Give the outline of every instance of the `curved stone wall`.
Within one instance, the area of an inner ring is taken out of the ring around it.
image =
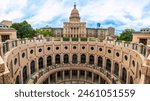
[[[3,49],[1,53],[5,63],[5,69],[7,66],[9,73],[10,79],[10,83],[130,83],[137,83],[135,84],[142,83],[147,83],[143,79],[148,74],[144,74],[146,66],[144,66],[146,59],[145,47],[140,44],[127,44],[123,42],[122,43],[108,42],[101,42],[97,39],[93,40],[88,38],[88,41],[74,41],[70,39],[70,41],[63,41],[63,39],[55,39],[54,38],[47,40],[30,40],[18,41],[20,40],[14,41],[9,41],[5,47],[3,43]],[[65,75],[67,70],[69,74]],[[8,84],[7,80],[4,82]],[[85,77],[81,79],[81,76]],[[58,80],[59,76],[61,79]],[[4,49],[6,47],[9,49]],[[84,75],[82,74],[84,71]],[[73,75],[75,78],[73,79]]]

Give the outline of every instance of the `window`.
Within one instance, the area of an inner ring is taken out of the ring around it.
[[[73,49],[76,49],[76,46],[73,46]]]
[[[99,51],[102,51],[102,48],[99,48]]]
[[[19,74],[16,78],[15,84],[20,84],[20,81],[19,78],[20,80],[19,76]]]
[[[108,53],[111,53],[111,50],[109,48]]]
[[[17,62],[17,58],[15,58],[14,63],[16,66]]]
[[[42,52],[42,49],[40,47],[39,52]]]
[[[32,62],[30,64],[31,76],[35,71],[35,61],[33,59]]]
[[[126,82],[127,72],[125,68],[123,68],[122,73],[122,83],[126,84]]]
[[[30,54],[33,54],[33,50],[30,50]]]
[[[52,58],[53,57],[49,56],[47,58],[47,67],[52,65]]]
[[[133,78],[134,77],[130,76],[130,84],[133,84]]]
[[[56,47],[56,50],[59,50],[59,47]]]
[[[86,62],[86,58],[85,54],[82,54],[81,57],[81,64],[85,64]]]
[[[91,47],[91,50],[94,50],[94,47]]]
[[[64,64],[68,64],[69,62],[69,57],[66,53],[64,56]]]
[[[103,61],[102,57],[100,55],[98,58],[98,66],[101,67],[102,67]]]
[[[26,57],[25,56],[25,53],[22,53],[22,58]]]
[[[52,48],[48,47],[47,50],[50,50]]]
[[[73,64],[77,64],[77,55],[75,53],[72,57],[72,62]]]
[[[38,62],[39,70],[42,69],[43,69],[43,59],[44,58],[40,57]]]
[[[82,48],[83,49],[85,49],[84,45]]]
[[[58,53],[55,57],[55,64],[60,64],[60,55]]]
[[[117,51],[116,56],[119,57],[119,53]]]
[[[4,42],[5,42],[5,41],[10,39],[9,35],[1,35],[1,41]]]
[[[133,59],[132,64],[134,68],[135,66],[135,61]]]
[[[127,55],[124,56],[125,60],[129,60],[128,59]]]
[[[119,67],[118,63],[115,63],[114,66],[114,73],[117,77],[119,74]]]
[[[66,45],[65,47],[66,51],[68,48]]]
[[[106,62],[106,70],[110,72],[111,72],[111,63],[110,59],[107,59]]]
[[[89,63],[90,65],[94,64],[94,56],[92,55],[90,55],[89,59]]]
[[[27,78],[27,68],[28,67],[24,66],[23,71],[23,83],[25,84],[27,80],[28,76]]]

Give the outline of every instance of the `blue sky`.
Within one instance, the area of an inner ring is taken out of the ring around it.
[[[48,25],[52,27],[63,27],[63,22],[69,21],[69,18],[71,11],[73,8],[74,1],[76,1],[77,7],[79,11],[81,19],[81,21],[83,21],[87,22],[87,27],[91,27],[95,28],[97,24],[97,23],[101,23],[101,27],[106,28],[110,26],[114,27],[116,28],[116,32],[117,34],[127,28],[132,28],[138,31],[142,28],[149,27],[150,27],[150,0],[0,0],[0,21],[5,20],[11,20],[14,22],[20,22],[25,20],[29,22],[34,28],[39,28]]]

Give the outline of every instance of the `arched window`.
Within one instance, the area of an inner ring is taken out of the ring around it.
[[[39,70],[42,69],[43,69],[43,59],[44,58],[40,57],[38,62]]]
[[[47,58],[47,67],[52,65],[52,58],[53,57],[49,56]]]
[[[19,74],[16,78],[15,84],[20,84],[20,81],[19,78],[20,80],[19,76]]]
[[[110,72],[111,72],[111,63],[110,59],[107,59],[106,62],[106,70]]]
[[[69,58],[68,54],[65,54],[64,57],[64,64],[68,64],[69,62]]]
[[[55,58],[55,64],[60,64],[60,55],[58,53]]]
[[[115,63],[114,66],[114,73],[117,77],[119,74],[119,67],[118,63]]]
[[[77,55],[75,54],[73,54],[72,58],[72,62],[73,64],[77,64]]]
[[[101,67],[102,67],[103,61],[102,57],[100,55],[98,58],[98,66]]]
[[[134,77],[130,76],[130,84],[133,84],[133,78]]]
[[[127,72],[125,68],[123,68],[122,73],[122,82],[125,83],[126,83],[127,73]]]
[[[86,58],[85,54],[82,54],[81,57],[81,63],[84,64],[86,63]]]
[[[28,76],[27,78],[27,68],[28,67],[24,66],[23,71],[23,83],[25,84],[27,80]]]
[[[94,56],[92,55],[90,55],[89,62],[90,65],[94,64]]]
[[[31,73],[32,75],[35,71],[35,61],[33,59],[31,63],[30,62],[30,67]]]

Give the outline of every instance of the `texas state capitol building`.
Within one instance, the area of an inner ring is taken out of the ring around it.
[[[111,28],[110,33],[108,28],[105,32],[101,29],[97,30],[96,34],[94,34],[96,38],[90,38],[88,33],[94,33],[95,29],[90,29],[86,28],[86,22],[80,22],[80,19],[78,11],[76,8],[76,5],[74,5],[74,9],[72,10],[70,18],[70,22],[65,22],[63,32],[64,37],[79,37],[78,41],[73,39],[74,38],[65,39],[61,37],[44,38],[40,39],[32,38],[34,39],[12,40],[8,40],[4,42],[0,42],[0,83],[3,84],[64,84],[72,84],[76,83],[81,84],[113,84],[111,83],[120,84],[143,84],[150,83],[150,49],[149,45],[145,45],[141,43],[133,43],[135,42],[129,43],[121,42],[121,43],[113,41],[113,35],[114,29]],[[106,35],[101,35],[101,31]],[[60,29],[54,29],[56,32]],[[89,37],[86,40],[85,37]]]

